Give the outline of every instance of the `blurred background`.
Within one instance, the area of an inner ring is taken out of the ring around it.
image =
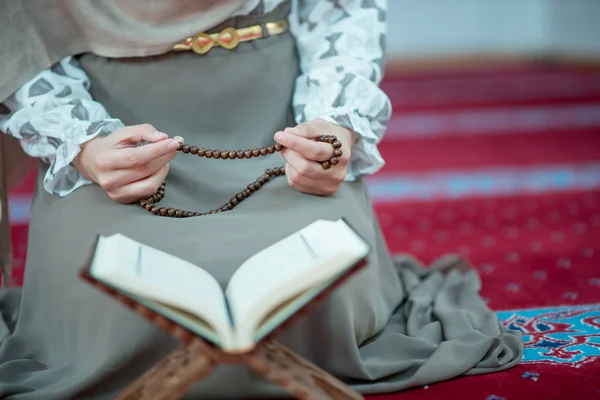
[[[389,37],[387,48],[391,63],[407,63],[422,61],[451,63],[465,57],[482,61],[486,57],[499,60],[505,58],[575,59],[600,62],[600,0],[434,0],[388,0],[388,27]]]
[[[509,371],[467,378],[378,398],[427,399],[597,399],[600,395],[600,0],[388,0],[388,65],[382,86],[392,100],[393,114],[380,148],[387,166],[367,180],[373,201],[392,253],[408,253],[428,264],[445,253],[456,253],[470,260],[482,280],[482,296],[508,326],[522,331],[526,346],[524,363]],[[11,192],[10,210],[15,258],[13,284],[22,283],[27,244],[27,228],[33,185],[33,176]]]

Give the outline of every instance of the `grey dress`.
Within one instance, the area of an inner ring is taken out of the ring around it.
[[[367,267],[279,337],[281,342],[364,393],[390,392],[460,376],[501,370],[515,365],[521,358],[523,346],[519,334],[504,328],[478,295],[480,280],[459,258],[447,257],[427,270],[422,268],[409,257],[391,258],[375,216],[363,181],[345,182],[335,194],[325,198],[303,194],[290,188],[283,177],[272,181],[232,211],[204,217],[181,219],[163,218],[152,215],[135,205],[127,206],[116,203],[98,186],[84,186],[63,199],[47,194],[39,180],[33,204],[24,288],[0,291],[0,399],[109,399],[178,345],[171,337],[80,280],[77,274],[97,233],[107,235],[118,232],[206,268],[224,287],[237,267],[249,256],[316,219],[346,217],[374,247]],[[85,53],[78,59],[92,81],[92,95],[126,125],[150,122],[162,131],[183,136],[188,143],[219,149],[245,149],[273,144],[273,132],[294,124],[290,103],[299,65],[292,36],[286,34],[240,45],[234,52],[216,48],[203,58],[187,52],[132,59],[108,59]],[[180,154],[171,162],[165,204],[202,212],[220,205],[269,167],[285,164],[279,154],[250,160],[220,161]],[[282,391],[241,367],[222,367],[194,387],[186,398],[223,398],[282,396]],[[40,163],[38,174],[42,178],[48,166]]]

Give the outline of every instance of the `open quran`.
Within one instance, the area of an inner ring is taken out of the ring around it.
[[[217,363],[242,363],[285,389],[297,399],[363,398],[338,380],[274,341],[278,332],[314,306],[352,274],[365,265],[371,248],[343,218],[336,221],[318,220],[248,258],[235,272],[224,290],[216,280],[201,267],[121,235],[98,236],[80,276],[183,342],[181,346],[121,394],[120,399],[177,399],[195,383],[210,372]]]

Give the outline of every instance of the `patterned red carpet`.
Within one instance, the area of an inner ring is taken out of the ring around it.
[[[519,366],[505,372],[457,379],[396,394],[375,396],[371,399],[445,399],[452,398],[490,400],[539,399],[600,399],[600,71],[538,67],[509,70],[481,70],[458,73],[436,73],[388,78],[384,84],[394,106],[394,113],[388,133],[381,147],[387,166],[369,181],[371,192],[391,249],[395,253],[410,253],[427,263],[444,253],[457,252],[467,257],[480,272],[483,284],[482,295],[506,324],[523,332],[526,345],[525,358]],[[26,248],[26,228],[32,180],[13,192],[11,207],[17,266],[14,275],[15,282],[21,282]]]

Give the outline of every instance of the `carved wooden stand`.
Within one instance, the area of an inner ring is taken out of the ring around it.
[[[244,364],[268,380],[288,391],[293,397],[304,400],[346,400],[363,399],[362,395],[354,391],[342,382],[275,341],[276,335],[325,298],[337,287],[366,264],[365,258],[351,268],[333,284],[323,291],[312,301],[304,306],[261,341],[252,351],[242,354],[228,354],[216,348],[187,329],[97,280],[88,273],[95,246],[91,249],[89,258],[79,276],[86,281],[180,341],[182,345],[168,355],[144,375],[117,396],[116,400],[173,400],[178,399],[188,392],[192,386],[211,373],[214,367],[219,364]]]
[[[180,398],[196,383],[211,373],[216,364],[244,364],[267,379],[285,389],[295,398],[308,400],[343,399],[363,399],[363,397],[335,378],[280,344],[272,341],[263,342],[252,352],[241,355],[229,355],[213,348],[200,338],[194,338],[172,352],[143,376],[121,393],[115,400],[138,400],[142,399],[163,400],[175,400]]]

